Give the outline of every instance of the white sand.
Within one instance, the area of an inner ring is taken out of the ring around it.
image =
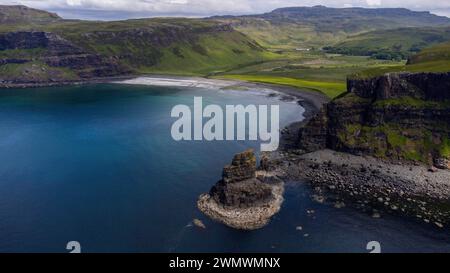
[[[137,85],[164,86],[179,87],[185,87],[208,88],[224,88],[229,87],[240,84],[240,82],[228,80],[223,80],[209,79],[197,77],[153,77],[147,76],[145,77],[140,77],[133,79],[116,82],[114,83]]]

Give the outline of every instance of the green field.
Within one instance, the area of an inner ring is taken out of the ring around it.
[[[293,78],[281,77],[274,77],[259,75],[226,75],[219,78],[242,80],[245,81],[283,85],[298,88],[304,90],[310,90],[322,92],[330,98],[334,98],[346,91],[346,83],[333,82],[313,81],[302,80]]]
[[[216,75],[219,77],[257,82],[286,85],[294,87],[322,92],[331,98],[335,97],[346,91],[346,86],[347,76],[365,70],[369,67],[373,68],[405,65],[403,62],[376,60],[361,56],[346,56],[334,54],[327,54],[319,51],[301,52],[288,50],[278,54],[278,57],[269,61],[242,67]]]

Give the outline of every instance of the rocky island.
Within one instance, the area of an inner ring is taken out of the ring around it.
[[[230,227],[245,230],[252,230],[262,228],[269,222],[271,217],[279,212],[283,201],[284,183],[272,173],[264,169],[264,164],[258,171],[256,167],[256,158],[252,150],[248,150],[235,156],[231,165],[225,167],[223,171],[222,179],[211,189],[209,194],[204,194],[200,196],[197,204],[199,209],[209,217]]]

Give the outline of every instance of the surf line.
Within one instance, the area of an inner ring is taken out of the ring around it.
[[[247,140],[254,141],[261,140],[261,151],[274,151],[278,149],[280,137],[279,114],[279,105],[270,105],[270,112],[269,105],[226,105],[224,110],[221,106],[212,104],[203,107],[203,97],[194,97],[194,103],[192,111],[189,106],[180,104],[173,107],[171,113],[171,118],[178,118],[173,124],[171,130],[172,138],[176,141],[240,141]]]

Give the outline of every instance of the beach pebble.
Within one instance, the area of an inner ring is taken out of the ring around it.
[[[344,202],[341,202],[339,201],[335,203],[334,207],[338,209],[344,208],[346,206]]]
[[[323,204],[325,201],[325,197],[318,195],[313,195],[313,200],[318,203]]]

